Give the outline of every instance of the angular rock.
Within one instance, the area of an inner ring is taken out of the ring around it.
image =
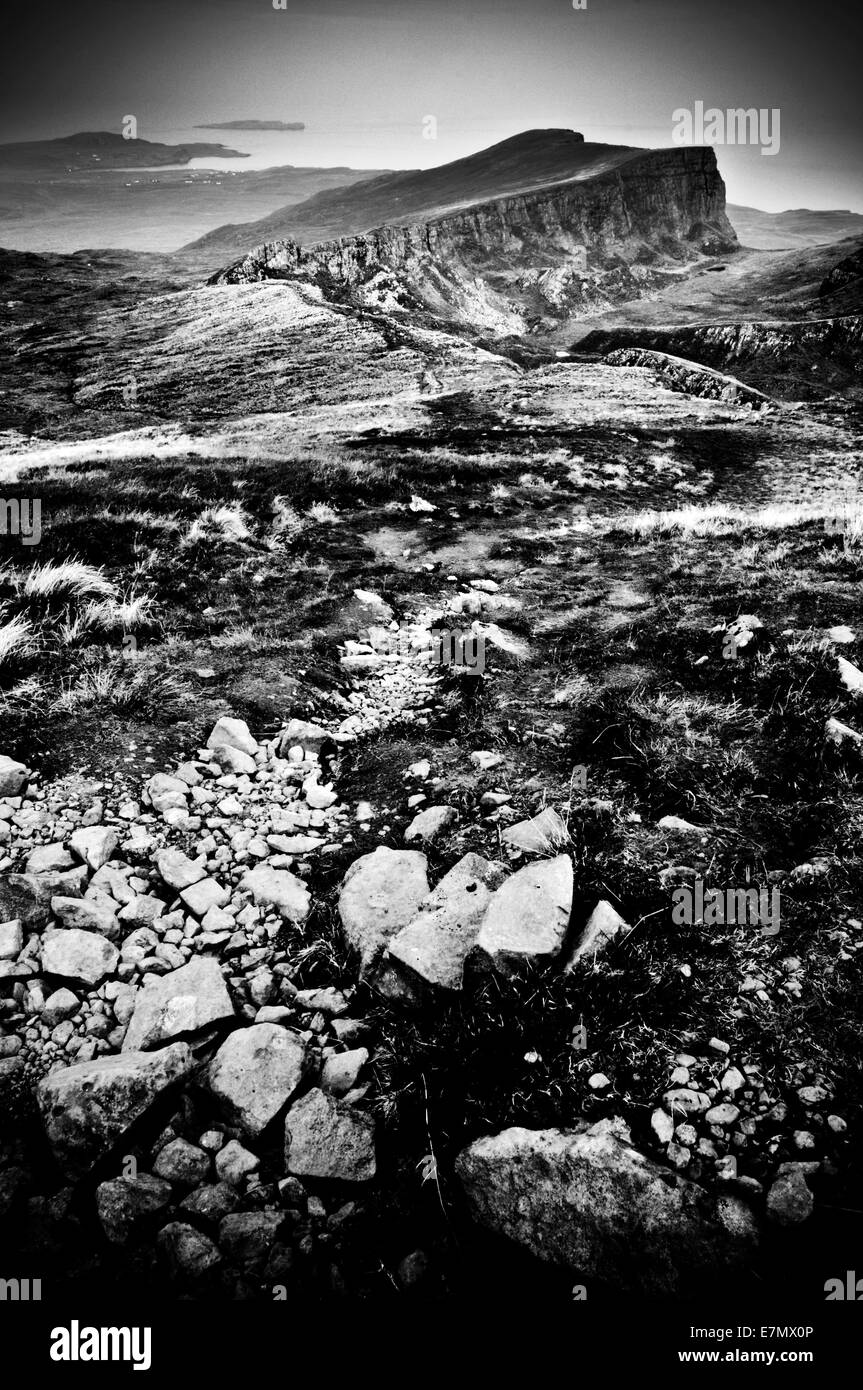
[[[549,854],[570,842],[570,835],[565,823],[555,809],[547,807],[539,814],[533,818],[516,823],[502,832],[501,838],[504,844],[530,853]]]
[[[130,887],[128,880],[128,871],[125,873],[110,863],[101,867],[92,877],[85,893],[90,894],[92,890],[98,890],[110,896],[119,904],[127,904],[133,901],[136,896],[135,890]]]
[[[590,915],[566,968],[571,970],[583,957],[594,957],[619,935],[625,936],[632,928],[610,903],[601,899]]]
[[[422,902],[417,916],[390,941],[377,984],[383,994],[419,1001],[425,988],[456,992],[462,988],[465,961],[476,942],[493,891],[505,880],[507,871],[501,864],[470,852],[459,860]]]
[[[174,1276],[194,1283],[214,1275],[222,1265],[222,1257],[216,1245],[205,1235],[186,1223],[176,1221],[168,1224],[159,1233],[156,1245]]]
[[[114,973],[119,960],[119,952],[113,944],[97,932],[72,928],[47,931],[42,939],[42,969],[46,974],[60,977],[74,984],[96,987],[108,976]]]
[[[9,921],[0,923],[0,961],[15,960],[23,949],[23,931],[21,922],[17,918]]]
[[[493,969],[506,973],[526,962],[542,964],[555,960],[563,950],[572,907],[573,881],[572,863],[568,855],[527,865],[509,878],[492,896],[478,934],[477,949],[490,960]]]
[[[241,888],[251,893],[256,904],[275,907],[286,920],[297,923],[305,920],[309,913],[311,904],[310,895],[304,882],[289,871],[273,869],[264,864],[246,872],[241,882]]]
[[[41,1021],[52,1028],[57,1024],[75,1015],[81,1007],[80,1002],[74,993],[65,987],[53,992],[46,1000],[41,1015]]]
[[[0,797],[11,797],[18,796],[25,787],[30,775],[27,766],[6,755],[0,755]]]
[[[25,866],[26,873],[31,874],[50,872],[62,872],[75,867],[75,860],[62,843],[50,844],[52,845],[39,846],[33,849],[28,856]]]
[[[863,735],[835,718],[831,717],[826,720],[825,727],[825,738],[837,746],[847,743],[857,747],[863,746]]]
[[[97,870],[110,860],[119,843],[119,836],[115,830],[107,826],[96,825],[78,829],[72,835],[69,842],[72,851],[92,869]]]
[[[281,737],[279,748],[279,757],[285,757],[289,748],[296,745],[300,745],[306,750],[317,753],[327,740],[338,740],[338,735],[331,734],[325,729],[313,723],[298,719],[291,719]]]
[[[227,1215],[220,1224],[218,1244],[230,1261],[250,1277],[261,1277],[270,1251],[285,1223],[285,1211],[277,1208],[247,1212],[237,1212]]]
[[[258,1156],[246,1149],[237,1140],[230,1140],[216,1155],[215,1165],[218,1178],[234,1186],[239,1186],[243,1180],[260,1167],[260,1160]]]
[[[489,771],[504,761],[503,755],[492,751],[482,750],[478,750],[470,753],[470,762],[482,772]]]
[[[228,744],[222,744],[214,749],[214,760],[224,773],[253,776],[257,771],[257,764],[252,756]]]
[[[342,992],[332,987],[298,990],[293,997],[295,1003],[298,1007],[315,1012],[320,1012],[330,1017],[339,1017],[347,1012],[350,1006],[348,1000]]]
[[[848,691],[856,695],[863,693],[863,672],[852,663],[841,657],[837,657],[839,673],[843,684]]]
[[[159,1152],[153,1164],[153,1171],[159,1177],[169,1182],[189,1187],[196,1186],[207,1179],[210,1169],[211,1157],[206,1152],[182,1138],[177,1138],[168,1142]]]
[[[438,805],[429,807],[418,814],[404,832],[404,839],[406,844],[417,842],[429,844],[433,844],[458,822],[458,814],[455,809],[449,806]]]
[[[477,1223],[514,1241],[538,1257],[631,1294],[687,1297],[700,1282],[747,1267],[757,1249],[758,1231],[751,1210],[739,1199],[729,1195],[711,1197],[703,1188],[674,1174],[633,1148],[619,1122],[604,1120],[569,1131],[513,1128],[473,1143],[457,1157],[455,1169]]]
[[[186,1196],[179,1204],[179,1212],[194,1219],[195,1224],[201,1223],[209,1227],[215,1227],[236,1208],[239,1199],[233,1187],[226,1182],[221,1181],[214,1184],[202,1184]]]
[[[355,1108],[326,1094],[316,1088],[296,1102],[288,1112],[285,1124],[285,1155],[287,1172],[291,1175],[349,1182],[364,1182],[374,1178],[376,1171],[374,1122],[370,1117],[358,1114]]]
[[[120,909],[118,916],[120,921],[130,925],[134,928],[149,927],[165,913],[165,903],[160,899],[150,894],[135,894],[131,901],[127,903]]]
[[[291,1098],[303,1080],[307,1064],[305,1044],[297,1035],[274,1023],[260,1023],[233,1032],[222,1045],[210,1064],[205,1084],[224,1110],[229,1119],[251,1136],[258,1136]]]
[[[344,878],[339,898],[339,913],[348,943],[359,955],[363,974],[370,970],[391,938],[412,920],[429,891],[426,856],[416,850],[395,850],[380,845],[374,852],[362,856],[351,865]]]
[[[215,906],[221,908],[230,900],[230,892],[214,879],[208,877],[200,880],[181,891],[180,896],[184,903],[196,916],[203,917],[209,909]]]
[[[176,1043],[156,1053],[128,1053],[95,1059],[52,1072],[39,1083],[36,1094],[47,1136],[60,1166],[67,1175],[75,1177],[85,1174],[100,1159],[112,1151],[132,1123],[141,1117],[165,1091],[188,1076],[195,1064],[190,1050],[184,1043]]]
[[[117,915],[115,911],[92,899],[57,896],[51,899],[51,910],[61,921],[65,927],[100,933],[109,938],[117,937],[119,931]]]
[[[329,1057],[325,1062],[321,1074],[321,1088],[332,1095],[343,1096],[353,1089],[363,1068],[368,1061],[369,1053],[367,1048],[362,1047]]]
[[[814,1208],[814,1197],[806,1182],[804,1174],[799,1167],[793,1166],[778,1176],[769,1189],[766,1201],[766,1211],[769,1220],[778,1225],[785,1226],[797,1225],[809,1218]]]
[[[100,1222],[107,1238],[112,1244],[121,1245],[135,1244],[152,1237],[159,1215],[169,1205],[173,1195],[170,1183],[149,1173],[140,1173],[133,1177],[121,1177],[100,1183],[96,1193],[96,1205]]]
[[[184,1036],[190,1036],[234,1017],[234,1010],[218,961],[211,957],[202,956],[146,985],[136,996],[135,1007],[122,1047],[123,1052],[146,1052]]]
[[[157,852],[155,859],[156,867],[164,882],[177,891],[188,888],[206,877],[205,860],[192,860],[179,849],[165,848]]]
[[[215,749],[223,745],[227,745],[251,756],[257,752],[259,745],[250,732],[247,724],[243,720],[227,717],[223,717],[218,720],[207,741],[207,748]]]
[[[81,897],[87,882],[87,869],[81,866],[67,872],[50,872],[0,875],[0,920],[18,918],[25,927],[40,929],[48,923],[50,915],[50,903],[53,896]]]

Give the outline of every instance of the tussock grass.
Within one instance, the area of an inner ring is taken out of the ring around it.
[[[642,538],[657,533],[677,533],[683,536],[717,535],[727,532],[745,532],[751,530],[782,530],[808,522],[832,520],[837,514],[836,506],[825,500],[811,503],[776,504],[750,509],[719,503],[689,506],[673,510],[646,510],[635,515],[627,524],[631,531]],[[863,534],[863,509],[857,509],[848,520],[854,535]]]
[[[23,580],[15,582],[24,598],[30,600],[46,600],[50,602],[76,602],[96,596],[109,597],[115,594],[115,586],[105,575],[102,569],[85,564],[77,560],[70,560],[59,563],[50,562],[34,566]]]

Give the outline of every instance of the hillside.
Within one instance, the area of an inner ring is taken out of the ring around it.
[[[727,212],[742,245],[753,249],[774,250],[821,245],[863,233],[863,215],[846,210],[825,210],[795,209],[773,214],[754,208],[729,204]]]
[[[355,191],[335,189],[310,199],[300,208],[281,208],[256,223],[222,226],[193,244],[227,255],[264,242],[287,238],[304,244],[353,235],[384,224],[398,225],[429,220],[476,203],[533,191],[545,186],[593,176],[646,153],[633,147],[588,143],[577,132],[563,129],[527,131],[469,156],[431,169],[388,173],[366,182],[360,198]]]

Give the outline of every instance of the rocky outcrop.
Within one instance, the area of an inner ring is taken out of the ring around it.
[[[736,249],[736,237],[725,215],[724,187],[712,148],[636,152],[630,160],[602,173],[487,202],[419,224],[381,227],[368,233],[304,247],[288,240],[266,243],[212,278],[211,284],[235,284],[261,280],[298,278],[315,284],[329,297],[390,310],[423,308],[503,334],[550,329],[596,305],[638,297],[662,270]]]
[[[731,376],[666,353],[642,348],[629,347],[615,350],[607,355],[606,361],[613,366],[642,366],[653,370],[668,388],[709,399],[747,403],[760,406],[768,401],[767,397]]]
[[[578,342],[579,353],[604,353],[607,361],[622,363],[621,350],[667,354],[723,372],[738,372],[748,386],[758,386],[776,395],[798,397],[806,395],[813,379],[837,388],[859,381],[863,364],[863,315],[850,314],[839,317],[794,321],[756,321],[661,328],[636,327],[593,330]]]

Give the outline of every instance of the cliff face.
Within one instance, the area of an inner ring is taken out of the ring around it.
[[[623,164],[583,179],[573,179],[537,191],[481,203],[422,224],[381,227],[369,233],[303,247],[289,241],[267,242],[213,278],[212,283],[241,283],[274,278],[300,278],[314,284],[329,297],[394,311],[424,309],[496,333],[550,332],[595,307],[639,296],[702,255],[722,254],[737,249],[736,237],[725,214],[725,191],[712,148],[687,148],[636,153]]]

